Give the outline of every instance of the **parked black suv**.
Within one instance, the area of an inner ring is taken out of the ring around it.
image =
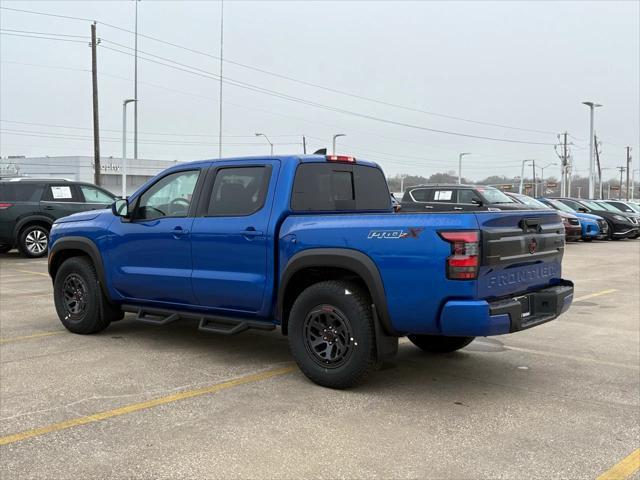
[[[528,208],[515,201],[496,188],[490,186],[455,184],[430,184],[410,187],[405,191],[401,205],[401,212],[430,211],[469,211],[488,210],[492,211],[505,210],[523,210]]]
[[[0,180],[0,253],[5,253],[16,246],[26,257],[41,257],[47,254],[48,236],[51,226],[56,219],[78,212],[105,208],[112,204],[116,197],[108,191],[90,184],[62,180],[42,179],[24,179]]]
[[[603,202],[592,200],[569,198],[558,198],[556,199],[579,212],[594,214],[600,216],[606,220],[609,226],[609,238],[615,240],[625,238],[637,238],[640,233],[639,223],[636,217],[618,210],[614,207]]]

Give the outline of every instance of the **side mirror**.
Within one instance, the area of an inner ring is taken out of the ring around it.
[[[580,207],[576,210],[579,212],[584,213],[588,213],[588,210],[584,207]]]
[[[483,202],[480,200],[475,198],[471,200],[471,203],[479,207],[481,207],[483,206]]]
[[[117,216],[125,218],[129,218],[129,205],[127,199],[117,199],[112,205],[111,209],[113,214]]]

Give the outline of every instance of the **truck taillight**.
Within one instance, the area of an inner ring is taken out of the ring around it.
[[[468,280],[477,278],[479,267],[479,231],[448,231],[438,233],[443,239],[451,244],[451,255],[446,259],[447,269],[447,278],[455,280]]]
[[[10,207],[14,205],[10,203],[9,203],[0,203],[0,210],[8,209]]]
[[[350,156],[338,155],[327,155],[326,158],[327,161],[336,162],[351,163],[355,163],[355,157]]]

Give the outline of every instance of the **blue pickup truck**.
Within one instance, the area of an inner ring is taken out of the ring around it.
[[[383,170],[374,163],[343,156],[313,155],[230,159],[179,164],[159,174],[126,200],[117,200],[109,210],[79,213],[57,220],[50,232],[49,274],[53,280],[55,307],[65,328],[79,334],[97,333],[130,311],[143,323],[162,325],[182,319],[198,319],[199,330],[230,335],[250,329],[270,330],[280,327],[301,370],[315,383],[334,388],[352,387],[385,358],[396,353],[399,337],[406,336],[421,349],[434,353],[452,352],[467,345],[476,337],[517,332],[554,319],[570,307],[574,285],[560,276],[565,237],[562,222],[553,210],[487,212],[393,213]]]

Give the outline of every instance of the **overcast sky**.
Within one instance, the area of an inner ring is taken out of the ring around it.
[[[268,143],[253,133],[265,132],[275,144],[276,154],[302,152],[302,134],[307,136],[309,151],[330,146],[332,133],[345,133],[338,141],[338,152],[378,161],[389,176],[402,172],[427,176],[438,171],[457,170],[458,152],[472,152],[464,160],[463,175],[476,180],[492,174],[519,175],[521,159],[534,158],[542,165],[558,161],[553,149],[557,133],[569,131],[577,172],[585,175],[588,167],[588,109],[580,103],[589,99],[605,105],[596,111],[596,132],[603,142],[601,159],[606,168],[625,164],[625,145],[632,145],[635,168],[640,165],[640,2],[364,2],[224,2],[224,59],[329,88],[430,113],[418,112],[348,96],[225,63],[224,77],[249,84],[253,90],[225,83],[223,90],[223,156],[268,154]],[[90,22],[2,10],[1,14],[0,155],[93,155],[89,33]],[[220,68],[216,59],[140,37],[139,42],[139,157],[188,160],[218,157],[219,81],[215,78]],[[121,157],[122,100],[133,96],[133,56],[107,49],[131,53],[133,35],[106,25],[134,29],[134,1],[2,1],[0,6],[96,20],[101,44],[98,50],[100,124],[103,156]],[[142,1],[138,3],[139,33],[217,56],[220,51],[220,2]],[[255,86],[317,104],[328,109],[255,91]],[[530,143],[507,142],[434,132],[427,129]],[[51,39],[26,38],[24,32],[52,33]],[[196,73],[189,73],[148,61],[144,57]],[[558,174],[558,167],[549,167],[544,175]]]

